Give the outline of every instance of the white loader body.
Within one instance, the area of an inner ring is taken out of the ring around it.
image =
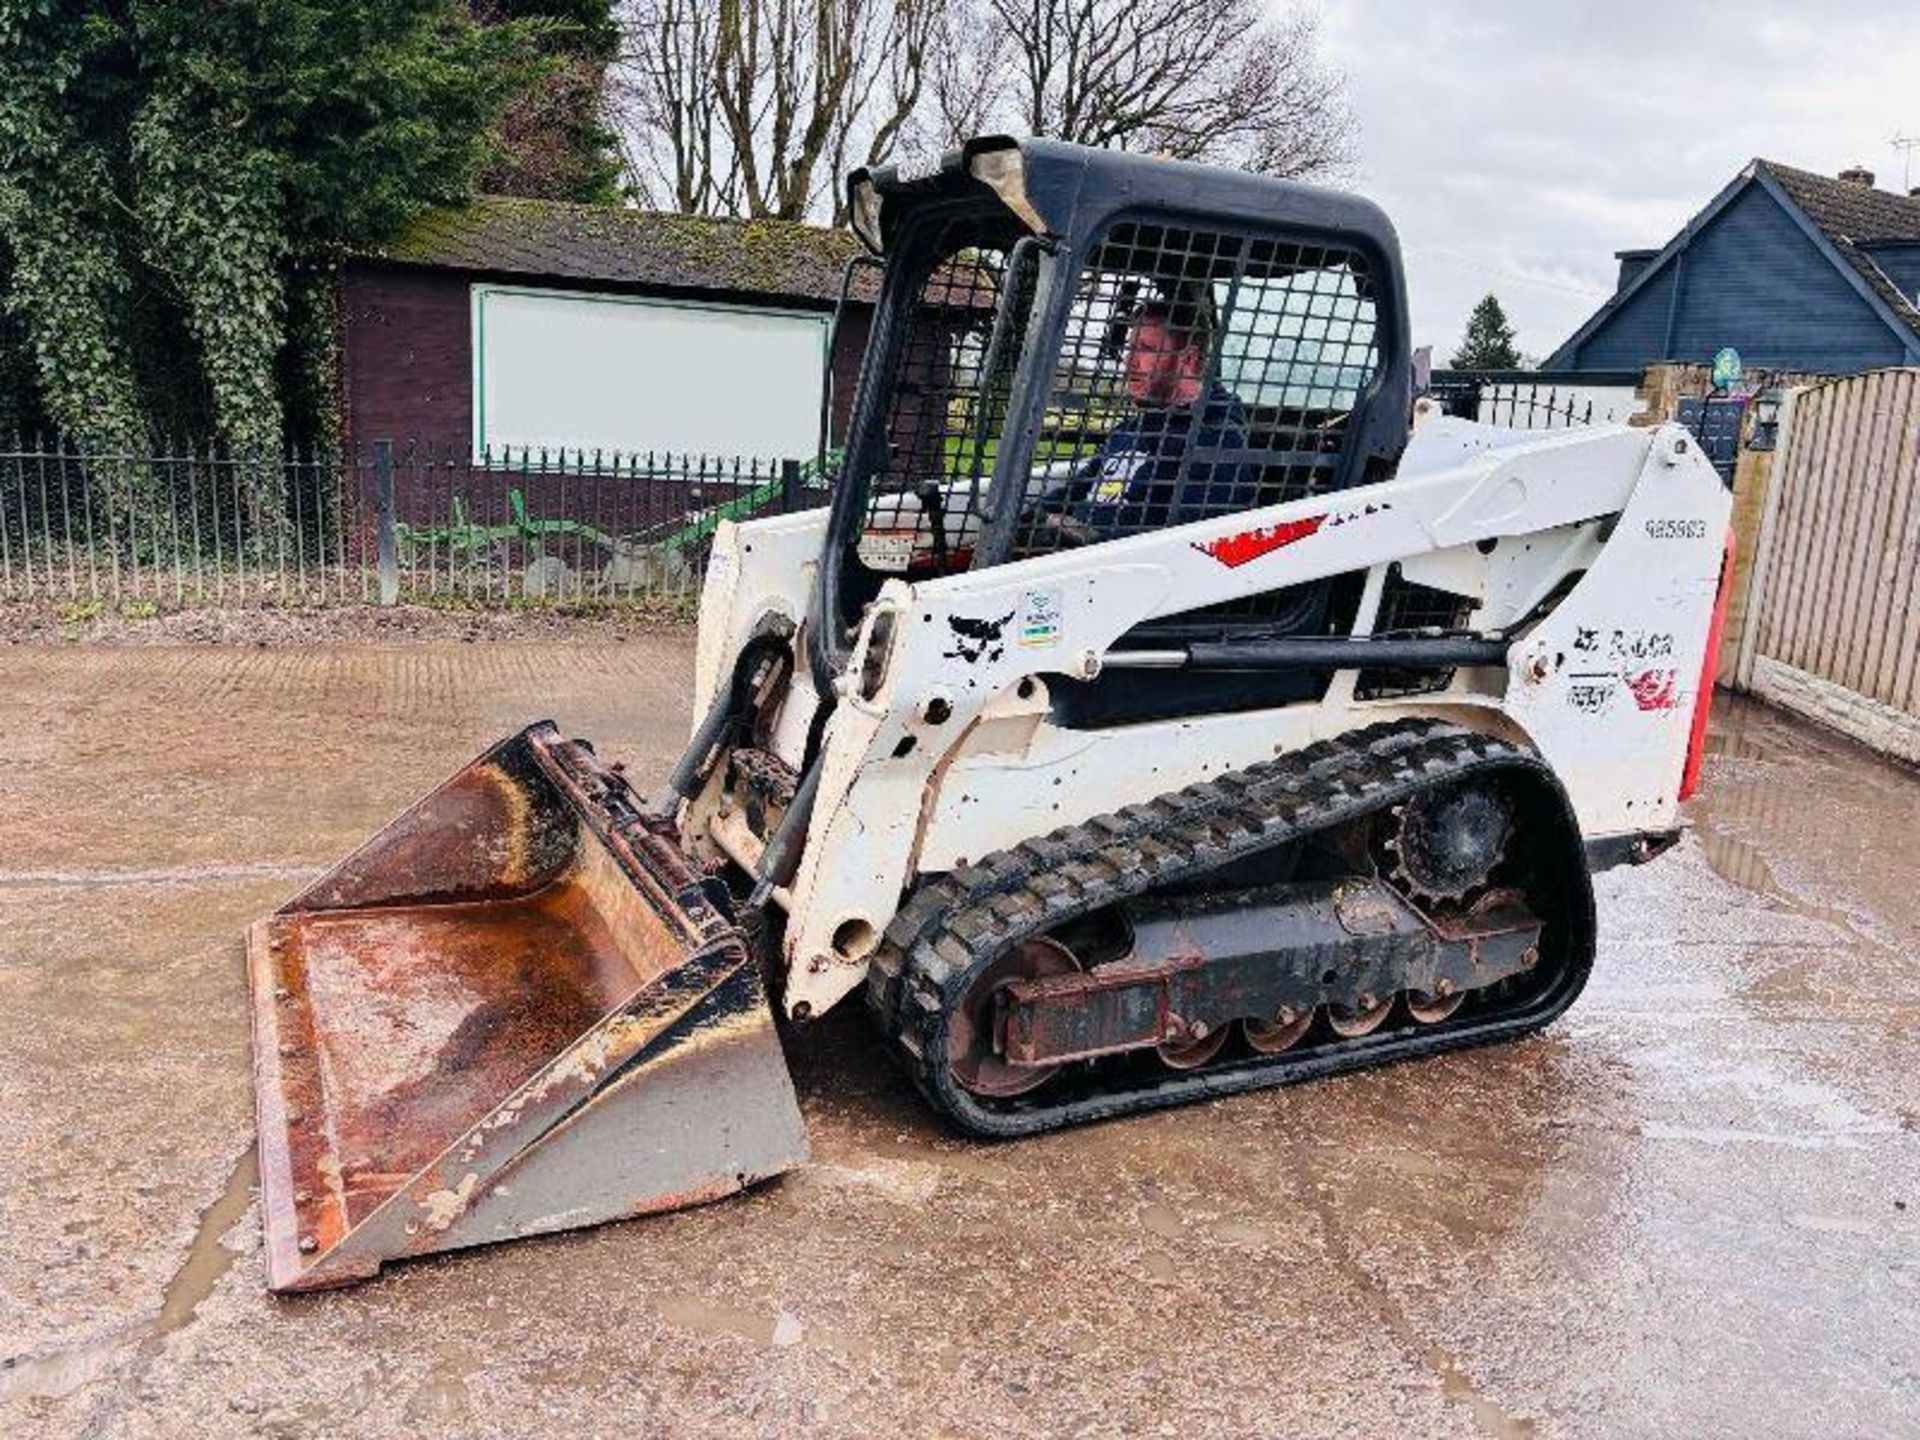
[[[791,1017],[817,1016],[861,984],[879,938],[917,876],[951,870],[1028,838],[1383,719],[1426,714],[1527,744],[1558,773],[1588,840],[1672,827],[1697,703],[1731,502],[1719,475],[1678,426],[1515,432],[1444,417],[1423,402],[1397,474],[1386,482],[919,583],[889,580],[863,620],[823,742],[821,787],[802,861],[787,891],[784,1006]],[[1050,720],[1049,677],[1095,677],[1120,637],[1144,621],[1354,571],[1368,574],[1353,634],[1368,634],[1391,566],[1408,579],[1472,597],[1476,629],[1500,632],[1530,616],[1560,588],[1559,602],[1517,636],[1505,667],[1460,668],[1445,692],[1398,699],[1355,700],[1353,670],[1339,673],[1320,702],[1092,729],[1065,729]],[[721,527],[702,598],[695,714],[706,710],[752,627],[771,611],[803,625],[827,513],[818,511]],[[715,821],[719,776],[691,806],[686,833],[706,835],[751,872],[761,847],[746,826]],[[817,700],[801,667],[772,729],[773,751],[799,769]]]

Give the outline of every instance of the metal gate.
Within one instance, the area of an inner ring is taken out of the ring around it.
[[[1871,372],[1789,392],[1782,420],[1781,441],[1763,516],[1749,598],[1749,616],[1734,669],[1737,685],[1835,726],[1891,753],[1920,762],[1920,479],[1920,368]]]

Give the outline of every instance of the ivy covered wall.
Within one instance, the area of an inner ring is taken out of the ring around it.
[[[611,198],[595,102],[562,73],[583,63],[597,85],[594,57],[606,43],[606,0],[489,7],[446,0],[122,0],[118,3],[0,0],[0,429],[49,427],[83,448],[137,449],[154,433],[186,434],[254,453],[325,439],[333,361],[331,274],[341,252],[388,236],[426,207],[469,197],[482,177],[510,186],[522,170],[580,196]],[[574,98],[541,133],[542,162],[517,164],[507,118],[555,86]]]

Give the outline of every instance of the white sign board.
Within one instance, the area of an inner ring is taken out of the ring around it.
[[[641,453],[650,451],[775,459],[812,457],[817,450],[829,318],[818,314],[606,295],[475,285],[472,290],[475,456],[530,450]]]

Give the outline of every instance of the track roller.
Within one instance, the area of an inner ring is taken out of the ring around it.
[[[1298,1012],[1283,1008],[1271,1021],[1249,1017],[1241,1021],[1242,1033],[1250,1048],[1261,1054],[1272,1055],[1282,1053],[1299,1043],[1310,1030],[1317,1012],[1313,1010]]]
[[[1409,990],[1405,995],[1408,1012],[1416,1022],[1426,1025],[1438,1024],[1452,1017],[1466,999],[1466,991],[1456,991],[1452,993],[1431,994],[1427,992]]]
[[[1167,1066],[1176,1070],[1190,1070],[1206,1064],[1218,1055],[1232,1032],[1228,1026],[1223,1025],[1199,1039],[1183,1044],[1164,1044],[1156,1047],[1159,1058]]]
[[[1385,1022],[1393,1007],[1393,995],[1381,997],[1362,996],[1358,1005],[1352,1007],[1336,1004],[1327,1006],[1328,1024],[1335,1034],[1347,1039],[1356,1039],[1372,1034]]]
[[[958,1005],[948,1035],[948,1058],[954,1075],[972,1092],[999,1099],[1019,1096],[1038,1087],[1058,1071],[1059,1065],[1020,1065],[1011,1063],[998,1054],[994,1039],[998,992],[1017,981],[1074,973],[1081,966],[1065,945],[1046,937],[1031,937],[994,963],[976,979]]]

